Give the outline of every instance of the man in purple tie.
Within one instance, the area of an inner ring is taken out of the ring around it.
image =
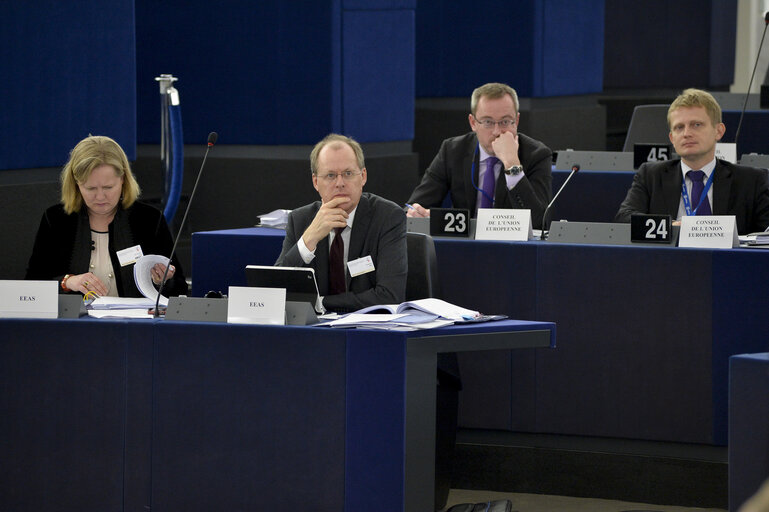
[[[668,112],[669,137],[680,159],[642,164],[635,176],[632,185],[615,218],[619,222],[629,222],[633,213],[668,214],[677,221],[686,215],[732,215],[736,216],[737,230],[741,234],[766,230],[769,225],[769,182],[766,170],[732,164],[715,158],[716,143],[723,137],[726,128],[721,119],[721,108],[711,94],[697,89],[687,89],[670,104]]]
[[[517,93],[513,88],[501,83],[488,83],[474,90],[471,97],[471,112],[468,117],[471,132],[461,136],[446,139],[408,201],[412,206],[406,214],[413,217],[429,217],[429,208],[440,206],[448,193],[453,207],[470,209],[474,217],[478,208],[500,208],[531,209],[533,228],[539,228],[544,210],[552,196],[552,151],[542,143],[518,131],[520,115]]]

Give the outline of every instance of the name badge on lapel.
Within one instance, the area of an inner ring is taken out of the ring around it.
[[[352,261],[349,261],[347,265],[350,272],[351,277],[355,277],[375,270],[375,265],[374,267],[373,261],[370,255],[368,255]]]
[[[143,256],[143,252],[140,245],[136,245],[116,252],[121,266],[126,266],[134,263]]]

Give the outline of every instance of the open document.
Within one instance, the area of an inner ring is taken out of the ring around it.
[[[367,307],[357,311],[354,313],[361,313],[378,312],[381,310],[391,313],[408,313],[421,312],[434,315],[445,319],[457,321],[468,321],[478,317],[480,312],[464,308],[436,298],[426,298],[412,301],[408,301],[397,305],[376,305]]]
[[[476,311],[464,308],[439,299],[429,298],[405,302],[397,305],[378,305],[367,307],[322,325],[341,328],[371,328],[393,330],[410,330],[436,328],[457,323],[485,321],[506,318],[502,316],[489,316],[483,315]]]

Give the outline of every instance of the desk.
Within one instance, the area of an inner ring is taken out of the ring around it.
[[[79,320],[0,320],[0,489],[0,510],[122,510],[187,511],[234,510],[403,511],[431,511],[433,495],[436,353],[554,346],[554,324],[508,320],[410,333],[301,327],[187,323],[157,320]]]
[[[734,354],[766,351],[767,343],[762,322],[769,308],[769,295],[759,283],[769,282],[769,252],[759,249],[710,250],[706,249],[573,245],[544,242],[490,242],[436,239],[436,249],[444,300],[487,313],[503,313],[512,317],[556,322],[560,328],[558,351],[523,351],[459,355],[464,388],[460,395],[460,423],[463,427],[725,445],[727,430],[728,357]],[[193,283],[204,283],[204,289],[225,289],[221,275],[234,275],[233,285],[245,281],[242,260],[253,256],[273,260],[278,254],[267,255],[278,234],[256,228],[193,234]],[[495,267],[495,272],[474,278],[466,269]],[[215,247],[215,260],[198,258]]]
[[[729,438],[729,510],[734,512],[759,489],[761,485],[769,476],[769,353],[734,355],[730,359]]]

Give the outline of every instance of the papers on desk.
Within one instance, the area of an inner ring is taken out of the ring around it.
[[[755,247],[769,248],[769,232],[755,232],[747,235],[743,235],[739,236],[740,246]]]
[[[148,319],[155,318],[148,308],[143,308],[141,309],[92,309],[87,311],[88,316],[96,318],[129,318]]]
[[[146,297],[139,298],[129,297],[110,297],[106,296],[95,299],[87,308],[88,315],[97,318],[151,318],[154,316],[148,313],[149,309],[154,309],[155,301]]]
[[[408,301],[397,305],[376,305],[367,307],[357,311],[354,313],[372,313],[380,311],[388,312],[393,314],[398,313],[406,313],[413,314],[421,312],[450,320],[459,321],[467,321],[481,316],[479,312],[464,308],[436,298],[426,298],[412,301]]]
[[[137,288],[144,297],[137,298],[131,297],[115,297],[109,296],[99,297],[91,302],[87,307],[89,316],[101,318],[105,317],[136,318],[153,317],[147,313],[150,308],[154,308],[159,292],[152,281],[151,272],[152,267],[157,263],[168,265],[169,261],[168,257],[157,255],[145,255],[136,260],[134,267],[134,277]],[[168,306],[168,298],[160,294],[160,306]]]
[[[378,305],[367,307],[323,324],[330,327],[345,328],[358,328],[396,330],[412,330],[436,328],[456,323],[478,321],[482,319],[491,319],[475,311],[460,307],[439,299],[429,298],[406,302],[396,305]]]
[[[343,328],[371,328],[391,330],[413,330],[440,327],[453,324],[453,320],[442,319],[435,315],[425,313],[415,314],[408,314],[402,313],[398,314],[384,313],[352,313],[332,321],[325,325],[332,327]]]
[[[292,211],[285,209],[278,209],[269,213],[258,216],[257,226],[277,228],[283,229],[286,227],[288,219],[288,214]]]

